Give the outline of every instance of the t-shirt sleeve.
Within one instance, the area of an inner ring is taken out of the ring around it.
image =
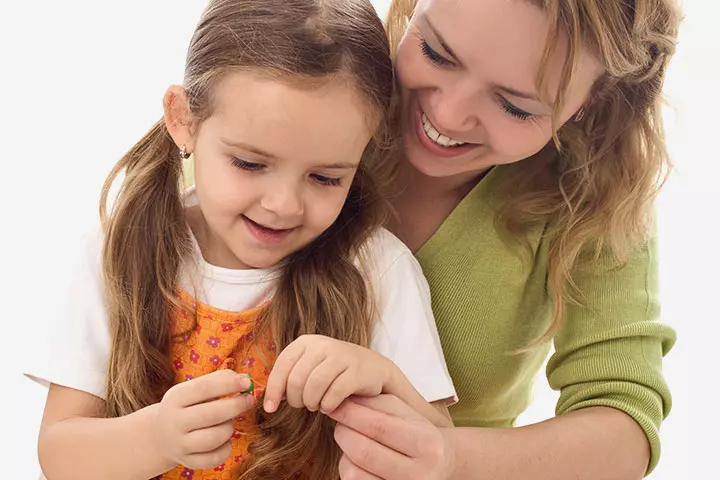
[[[377,300],[379,319],[373,330],[370,347],[394,362],[423,397],[429,402],[445,400],[452,404],[457,401],[456,392],[445,362],[431,306],[429,288],[419,264],[410,251],[397,238],[384,231],[382,239],[376,246],[376,253],[385,259],[379,262],[380,268],[375,278],[372,293]]]
[[[568,303],[566,317],[555,339],[555,352],[548,364],[547,372],[550,385],[561,392],[556,411],[561,414],[587,407],[604,406],[621,410],[636,420],[646,433],[651,449],[651,456],[648,473],[654,468],[660,455],[659,427],[671,408],[671,395],[662,373],[662,360],[675,343],[675,332],[669,327],[659,322],[657,243],[655,236],[633,251],[627,263],[620,266],[607,251],[598,258],[587,258],[579,264],[573,276],[577,288],[582,294],[583,306]]]
[[[110,347],[110,333],[104,299],[101,274],[101,233],[87,234],[78,249],[79,255],[72,271],[68,291],[58,315],[54,315],[48,320],[46,340],[28,363],[24,372],[28,377],[43,385],[56,384],[86,392],[105,399],[105,385]]]

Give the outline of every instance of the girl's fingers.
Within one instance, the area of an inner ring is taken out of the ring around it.
[[[234,420],[230,420],[218,425],[211,427],[195,430],[184,435],[181,441],[181,446],[183,450],[187,455],[191,455],[212,452],[221,447],[230,440],[234,432]]]
[[[196,470],[201,470],[213,468],[222,464],[232,455],[232,445],[230,440],[227,441],[212,451],[200,453],[191,454],[185,457],[183,464],[187,467]]]
[[[289,405],[295,408],[301,408],[305,406],[303,400],[303,395],[308,379],[314,371],[324,360],[324,356],[320,356],[306,351],[293,367],[287,379],[285,394]]]
[[[316,411],[321,407],[321,403],[324,406],[329,391],[343,374],[347,368],[344,362],[340,362],[327,358],[313,370],[306,381],[302,396],[305,407],[312,411]]]
[[[219,398],[239,393],[250,387],[250,379],[244,374],[239,374],[231,370],[224,369],[178,384],[171,388],[165,395],[165,400],[179,407],[186,407],[202,403]]]
[[[322,412],[328,414],[334,411],[349,397],[357,392],[359,386],[357,378],[350,374],[350,370],[345,370],[342,374],[337,377],[334,382],[330,385],[321,402],[321,406],[320,407]]]
[[[192,406],[185,409],[182,420],[181,420],[183,431],[189,432],[195,430],[215,426],[231,420],[247,411],[254,403],[254,399],[252,395],[236,395]]]
[[[285,394],[289,375],[295,365],[303,355],[305,351],[304,344],[297,342],[293,342],[284,349],[277,358],[269,376],[264,396],[264,409],[269,413],[274,412],[278,407]]]

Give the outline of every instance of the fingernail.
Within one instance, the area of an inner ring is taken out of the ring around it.
[[[240,374],[239,377],[240,377],[239,382],[239,389],[240,387],[242,393],[247,390],[252,386],[252,381],[249,376],[250,375],[244,374]]]
[[[246,398],[247,405],[248,407],[252,407],[254,405],[255,401],[253,395],[247,395]]]
[[[264,408],[266,412],[270,413],[274,412],[276,408],[276,404],[274,401],[270,400],[266,400],[264,403]]]

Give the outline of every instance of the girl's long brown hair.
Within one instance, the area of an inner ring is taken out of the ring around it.
[[[211,0],[200,20],[188,50],[184,83],[193,117],[198,124],[213,114],[212,88],[224,74],[247,69],[268,73],[281,81],[320,85],[335,78],[350,83],[367,102],[369,121],[381,120],[378,132],[368,146],[344,206],[336,222],[315,241],[283,262],[282,273],[273,298],[257,327],[273,335],[279,351],[301,334],[320,334],[367,346],[372,319],[372,296],[355,262],[372,231],[385,222],[388,210],[381,191],[392,170],[392,164],[384,153],[393,83],[388,43],[382,24],[368,0]],[[172,342],[168,319],[174,304],[180,266],[192,253],[182,196],[182,159],[161,120],[118,162],[104,184],[100,209],[104,230],[103,268],[112,338],[107,385],[107,416],[123,416],[160,400],[175,379],[169,359]],[[339,452],[333,440],[333,426],[327,417],[283,405],[278,412],[263,419],[260,437],[254,440],[241,478],[288,479],[301,471],[313,478],[336,478]],[[109,215],[108,208],[109,193],[115,179],[124,172],[125,176]]]
[[[548,222],[550,238],[548,286],[553,306],[552,321],[547,332],[535,344],[541,343],[551,338],[561,325],[565,302],[580,302],[571,275],[579,257],[587,250],[598,256],[604,249],[613,253],[619,266],[626,261],[631,248],[648,235],[652,202],[670,170],[671,164],[665,145],[662,117],[662,88],[668,63],[674,52],[681,17],[677,0],[527,0],[545,10],[551,22],[551,26],[537,80],[539,93],[545,92],[546,68],[560,33],[567,35],[569,47],[555,104],[554,139],[540,153],[522,162],[499,188],[503,193],[496,220],[499,233],[506,239],[523,238],[528,225]],[[557,117],[563,107],[567,89],[582,50],[595,54],[605,68],[605,74],[598,79],[585,106],[583,119],[558,126]],[[388,12],[387,27],[393,53],[404,34],[418,0],[393,0]]]

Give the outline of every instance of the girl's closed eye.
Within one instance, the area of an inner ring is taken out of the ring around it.
[[[253,172],[262,170],[265,166],[265,165],[241,159],[237,157],[232,157],[231,162],[237,167],[243,170],[249,171]]]
[[[251,172],[255,172],[263,170],[266,166],[263,164],[252,162],[236,157],[232,157],[232,162],[234,166],[243,170]],[[323,186],[340,186],[341,184],[340,178],[317,174],[312,174],[311,177],[315,182]]]
[[[341,183],[339,178],[326,176],[317,174],[314,174],[310,176],[319,184],[323,186],[340,186]]]

